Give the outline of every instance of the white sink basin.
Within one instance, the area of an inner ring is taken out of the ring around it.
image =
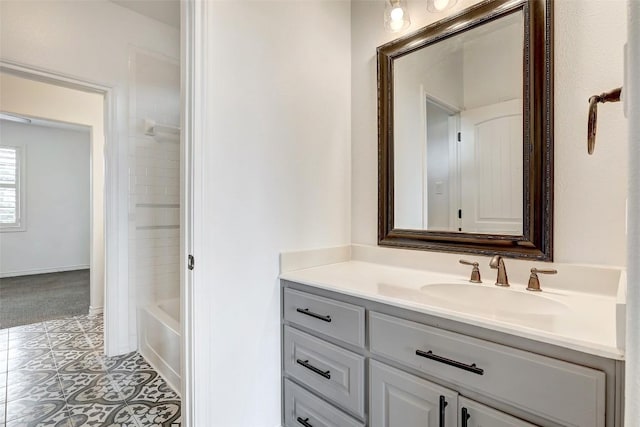
[[[444,307],[485,316],[498,317],[518,317],[555,316],[568,312],[568,307],[560,302],[548,298],[539,293],[517,291],[507,288],[502,288],[489,285],[443,284],[431,284],[422,287],[420,291],[425,295],[429,303]]]

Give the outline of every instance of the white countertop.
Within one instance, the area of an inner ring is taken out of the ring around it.
[[[497,291],[521,293],[520,297],[529,299],[532,293],[525,290],[526,286],[521,283],[512,283],[510,288],[499,288],[493,285],[495,278],[485,279],[483,284],[470,284],[467,277],[351,260],[337,263],[285,272],[280,275],[281,279],[341,293],[460,322],[611,359],[624,360],[624,351],[616,345],[616,330],[617,324],[616,303],[620,298],[617,294],[577,292],[574,287],[553,288],[545,286],[545,277],[541,276],[543,292],[534,294],[538,297],[555,301],[552,306],[563,307],[560,311],[545,314],[509,313],[508,309],[504,311],[483,310],[482,297],[475,301],[459,301],[449,304],[427,295],[422,289],[427,284],[452,284],[456,286],[493,287],[486,293],[495,307],[495,296],[502,296]],[[483,294],[484,290],[473,294]]]

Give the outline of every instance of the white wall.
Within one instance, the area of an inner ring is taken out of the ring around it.
[[[107,237],[118,244],[111,247],[118,249],[108,254],[119,271],[109,273],[107,277],[116,300],[111,302],[114,312],[106,316],[107,350],[110,354],[127,352],[136,348],[135,304],[128,303],[135,300],[135,290],[128,287],[128,152],[127,144],[128,136],[129,101],[128,91],[129,71],[129,52],[132,47],[142,48],[172,57],[179,57],[179,30],[105,0],[83,1],[39,1],[5,0],[0,3],[0,58],[80,78],[113,88],[115,120],[117,131],[107,148],[109,155],[116,155],[118,167],[114,181],[118,183],[115,189],[117,206],[106,206],[117,214],[118,233]]]
[[[424,191],[425,155],[426,103],[425,94],[456,109],[460,109],[463,104],[463,52],[459,50],[452,52],[452,48],[449,44],[435,45],[398,59],[394,67],[394,185],[395,191],[394,220],[398,228],[411,229],[423,229],[428,227],[424,222]]]
[[[90,93],[23,78],[0,72],[0,109],[22,115],[66,123],[78,124],[89,128],[91,133],[91,183],[92,189],[91,208],[90,287],[90,307],[94,312],[102,309],[104,302],[105,270],[104,255],[104,177],[105,149],[104,126],[104,98],[101,94]]]
[[[450,164],[450,136],[449,113],[431,103],[427,103],[426,109],[427,113],[427,136],[426,140],[427,158],[427,189],[428,207],[427,214],[428,220],[424,228],[432,230],[449,230],[450,214],[450,203],[456,203],[450,200],[449,184]]]
[[[21,147],[26,168],[25,192],[26,202],[26,231],[0,232],[0,277],[89,268],[90,236],[90,152],[91,141],[88,128],[84,131],[8,122],[3,120],[0,124],[0,144]]]
[[[624,0],[594,1],[558,0],[554,2],[555,10],[555,206],[554,229],[555,261],[617,265],[625,265],[625,210],[627,166],[626,161],[627,133],[621,104],[607,104],[599,108],[598,141],[595,156],[588,157],[586,153],[586,121],[589,96],[620,86],[623,78],[623,64],[622,47],[626,37]],[[352,243],[376,245],[377,241],[377,107],[375,47],[399,36],[384,32],[382,21],[384,2],[353,0],[352,8]],[[410,32],[446,16],[426,13],[423,1],[409,1],[412,23]],[[451,14],[466,7],[473,1],[463,0],[456,5]]]
[[[210,12],[206,25],[208,33],[205,41],[210,58],[206,113],[208,129],[198,161],[203,165],[203,228],[196,233],[205,250],[195,254],[197,275],[205,279],[194,288],[195,373],[196,426],[280,426],[280,302],[278,258],[281,251],[349,244],[350,168],[350,7],[347,1],[219,1],[205,3]]]
[[[522,12],[518,12],[500,20],[491,23],[493,30],[487,33],[482,32],[483,26],[470,31],[479,35],[473,38],[468,37],[464,47],[463,83],[464,91],[464,109],[466,110],[521,98],[523,91],[523,81],[522,77],[523,61],[522,51],[524,44],[524,18]]]

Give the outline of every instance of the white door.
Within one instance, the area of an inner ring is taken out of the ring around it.
[[[462,231],[469,232],[516,235],[523,235],[523,144],[522,121],[522,101],[518,99],[468,110],[461,112],[461,155],[460,159],[461,177],[461,185]]]

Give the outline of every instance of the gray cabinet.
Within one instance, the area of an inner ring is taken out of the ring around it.
[[[452,327],[452,322],[424,316],[408,310],[393,309],[381,303],[283,281],[282,335],[283,422],[286,427],[495,427],[622,427],[621,381],[624,367],[611,360],[555,348],[543,352],[538,344],[521,339],[488,334],[466,327]]]
[[[292,377],[348,410],[364,417],[364,357],[363,357],[285,325],[284,332],[284,370]]]
[[[370,343],[371,352],[448,382],[457,384],[482,395],[548,419],[560,425],[587,427],[601,427],[605,425],[605,374],[600,371],[481,340],[375,312],[369,312]]]
[[[375,361],[371,361],[370,368],[370,427],[457,427],[457,410],[458,396],[456,392]]]
[[[355,420],[291,381],[285,378],[284,385],[284,426],[290,427],[364,427],[364,424]]]
[[[458,402],[458,415],[460,419],[459,427],[537,427],[534,425],[526,422],[464,397],[460,396]]]

